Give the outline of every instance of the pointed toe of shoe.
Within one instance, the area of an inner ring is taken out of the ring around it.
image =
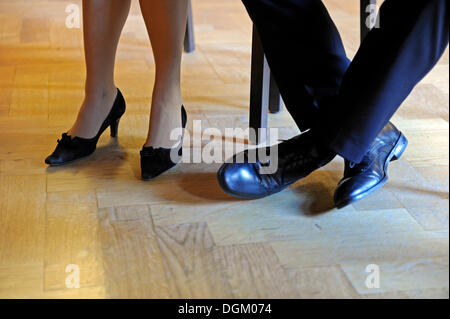
[[[143,172],[141,174],[141,179],[144,181],[149,181],[154,179],[164,173],[164,172],[169,169],[162,169],[158,170],[154,170]]]
[[[366,176],[353,176],[355,177],[345,179],[340,182],[334,194],[334,201],[337,208],[344,208],[344,207],[362,199],[381,186],[380,179],[374,177]]]
[[[52,166],[61,165],[63,162],[60,157],[57,156],[52,154],[53,155],[48,156],[45,160],[45,164]]]
[[[64,149],[59,149],[55,150],[55,152],[50,155],[45,159],[45,163],[50,166],[60,166],[75,162],[76,161],[80,160],[90,155],[95,151],[95,147],[88,149],[81,150],[76,151],[78,152],[68,151]]]
[[[165,163],[159,163],[153,167],[148,167],[148,164],[145,169],[141,169],[141,179],[145,181],[149,181],[154,179],[158,177],[167,171],[177,166],[177,163],[169,162]]]
[[[173,168],[178,164],[181,159],[176,159],[176,162],[172,161],[171,154],[171,149],[167,149],[161,148],[156,149],[149,147],[150,148],[145,148],[140,152],[141,158],[141,180],[148,181],[154,179],[169,170]],[[180,149],[180,155],[182,152]]]
[[[335,189],[334,198],[334,202],[337,208],[341,209],[355,201],[357,196],[358,191],[353,188],[350,182],[345,182],[340,183],[336,190]]]

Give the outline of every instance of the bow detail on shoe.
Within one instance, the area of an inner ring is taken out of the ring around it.
[[[76,143],[76,138],[72,139],[67,133],[63,133],[62,136],[62,138],[57,140],[57,143],[62,146],[65,147],[73,147]]]
[[[118,125],[119,121],[126,109],[125,101],[119,89],[117,89],[117,95],[110,111],[101,125],[96,135],[92,138],[72,137],[66,133],[62,133],[62,138],[57,140],[57,145],[54,151],[45,160],[45,164],[52,166],[58,166],[70,163],[74,161],[90,155],[95,152],[99,138],[106,129],[110,128],[112,138],[117,136]]]
[[[167,154],[169,154],[169,156],[172,149],[160,148],[156,148],[149,146],[151,147],[146,147],[141,150],[140,153],[142,157],[159,157],[157,158],[166,160],[167,158]],[[181,147],[178,151],[178,156],[182,156],[182,149]]]

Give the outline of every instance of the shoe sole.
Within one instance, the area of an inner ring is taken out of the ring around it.
[[[341,209],[364,198],[372,193],[373,193],[382,187],[387,183],[388,179],[388,167],[390,163],[397,160],[401,158],[408,145],[408,141],[406,137],[401,133],[394,147],[391,152],[387,158],[385,163],[384,168],[385,177],[378,183],[373,187],[365,192],[358,195],[350,200],[344,202],[336,203],[336,208]]]

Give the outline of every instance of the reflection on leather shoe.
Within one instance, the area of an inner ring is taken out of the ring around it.
[[[234,156],[232,160],[227,161],[219,170],[217,175],[219,184],[224,192],[235,197],[247,199],[256,199],[265,197],[280,192],[295,182],[302,178],[307,176],[315,170],[329,163],[337,154],[327,148],[321,147],[314,137],[310,130],[290,140],[283,142],[278,145],[278,167],[275,173],[269,174],[261,174],[261,169],[264,165],[259,161],[249,162],[248,150]],[[244,159],[243,163],[237,162],[237,159]]]
[[[337,207],[342,208],[350,204],[360,200],[383,186],[388,181],[388,166],[390,162],[399,159],[405,150],[408,144],[408,140],[392,123],[388,123],[377,137],[364,157],[361,163],[357,164],[352,163],[346,160],[345,165],[344,177],[339,183],[334,195],[334,200]]]

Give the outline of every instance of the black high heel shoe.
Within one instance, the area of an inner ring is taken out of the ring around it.
[[[51,166],[60,166],[91,155],[96,149],[97,143],[103,132],[110,126],[111,137],[116,137],[118,133],[118,127],[121,116],[125,113],[126,108],[126,104],[122,94],[118,88],[117,90],[117,95],[110,112],[102,124],[99,131],[95,137],[88,139],[77,137],[72,138],[67,133],[63,133],[61,139],[58,139],[58,143],[53,153],[45,159],[45,163]]]
[[[155,178],[170,169],[174,167],[181,161],[182,155],[182,146],[184,135],[184,131],[186,127],[187,119],[187,113],[183,105],[181,108],[182,125],[183,132],[181,140],[178,146],[174,148],[168,149],[164,148],[144,147],[143,148],[140,153],[141,159],[141,175],[143,180],[150,180]]]

